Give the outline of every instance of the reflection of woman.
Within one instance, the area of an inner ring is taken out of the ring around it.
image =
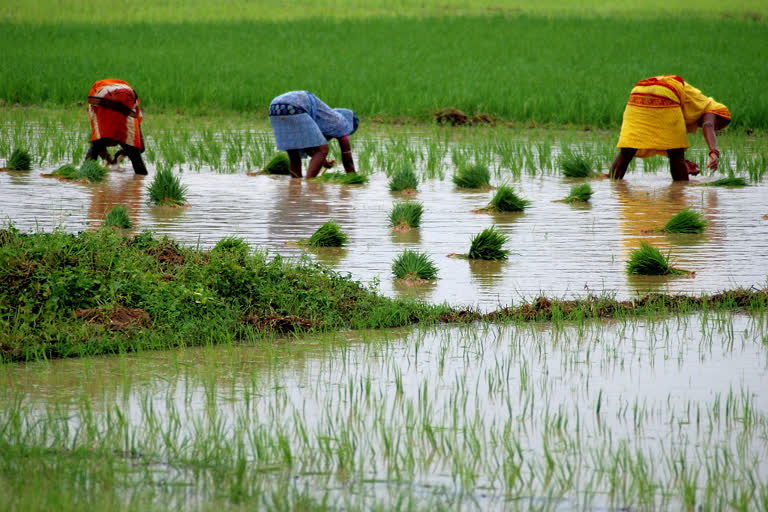
[[[611,178],[622,180],[633,157],[645,158],[656,155],[668,155],[673,180],[688,180],[689,174],[699,174],[698,166],[684,158],[685,150],[689,147],[687,133],[695,133],[700,125],[709,150],[709,160],[707,168],[714,170],[718,168],[720,154],[716,145],[715,131],[724,128],[730,122],[731,116],[727,108],[710,97],[706,97],[697,89],[684,81],[680,76],[663,75],[639,81],[632,90],[624,113],[620,136],[617,146],[620,150],[611,167]]]
[[[116,162],[122,156],[127,156],[131,161],[136,174],[146,175],[147,171],[141,155],[144,150],[144,146],[140,126],[143,118],[138,96],[128,83],[117,79],[104,79],[94,83],[90,91],[88,101],[89,105],[88,109],[92,130],[91,144],[85,157],[86,160],[95,160],[101,157],[109,164]],[[120,145],[121,149],[116,153],[114,159],[108,154],[107,147]]]
[[[96,228],[100,225],[109,210],[116,206],[125,205],[129,216],[135,226],[139,221],[142,187],[144,183],[144,177],[132,175],[120,175],[118,184],[113,181],[119,177],[111,174],[109,182],[105,182],[92,189],[88,217],[92,226]]]
[[[329,151],[328,140],[334,138],[338,139],[341,150],[343,167],[347,173],[355,172],[351,151],[349,136],[356,131],[359,123],[357,116],[351,110],[342,108],[332,109],[308,91],[293,91],[280,95],[272,100],[269,111],[269,118],[274,134],[278,150],[286,150],[290,159],[291,175],[298,178],[302,176],[302,167],[301,158],[302,152],[311,155],[306,177],[316,177],[322,167],[329,167],[334,164],[326,160]]]

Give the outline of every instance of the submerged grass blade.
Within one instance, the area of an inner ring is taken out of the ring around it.
[[[707,222],[699,213],[688,208],[685,208],[671,218],[665,225],[663,230],[668,233],[702,233],[707,226]]]
[[[472,239],[468,256],[471,259],[486,260],[506,260],[510,251],[502,248],[504,244],[508,241],[508,237],[502,233],[496,230],[495,225],[487,228],[477,235]]]
[[[393,275],[398,279],[413,279],[432,280],[437,277],[437,269],[430,257],[425,253],[418,253],[411,250],[407,249],[394,260],[392,268]]]
[[[341,231],[340,225],[331,220],[329,220],[319,228],[309,239],[307,244],[312,247],[341,247],[346,244],[348,238],[346,234]]]

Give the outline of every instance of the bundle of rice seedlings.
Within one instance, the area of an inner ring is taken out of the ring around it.
[[[419,227],[420,223],[420,219],[423,212],[423,204],[419,202],[413,202],[407,201],[396,203],[393,207],[390,213],[390,223],[392,227],[402,229]]]
[[[732,171],[730,171],[728,177],[719,179],[708,183],[703,183],[703,185],[710,186],[742,187],[748,186],[748,182],[743,178],[734,176]]]
[[[107,169],[103,167],[95,160],[85,160],[78,171],[75,179],[82,180],[86,179],[93,183],[103,180],[108,171]]]
[[[392,273],[398,279],[411,279],[432,280],[437,277],[437,269],[433,262],[426,253],[418,253],[407,248],[403,253],[396,257],[392,266]]]
[[[490,186],[490,172],[487,166],[480,164],[476,164],[476,165],[460,167],[452,179],[453,183],[459,187],[473,189]]]
[[[405,190],[416,190],[418,186],[418,179],[414,170],[410,163],[406,162],[401,166],[395,169],[389,181],[389,187],[391,191],[397,192]]]
[[[106,213],[104,224],[106,226],[111,226],[123,229],[129,229],[134,225],[127,213],[127,207],[124,205],[116,205]]]
[[[528,200],[520,198],[514,191],[512,187],[506,186],[500,186],[486,209],[504,212],[515,212],[522,211],[531,203]]]
[[[316,231],[308,240],[307,245],[314,247],[342,247],[347,241],[347,235],[341,231],[340,225],[330,220],[329,220]]]
[[[78,173],[78,169],[70,164],[65,164],[57,169],[50,174],[60,178],[71,180],[77,179]]]
[[[588,182],[580,185],[574,186],[571,189],[569,195],[562,200],[567,203],[576,202],[588,202],[594,192]]]
[[[488,260],[506,260],[510,251],[502,249],[503,245],[508,241],[508,237],[496,230],[495,225],[487,228],[477,235],[472,239],[469,252],[467,256],[471,259]]]
[[[627,263],[626,268],[628,274],[653,275],[670,275],[685,274],[685,271],[672,267],[669,263],[669,253],[665,256],[656,248],[644,241],[641,241],[640,248],[633,250]]]
[[[325,173],[312,179],[322,182],[330,182],[342,184],[363,184],[368,182],[368,177],[360,173],[325,172]]]
[[[164,206],[182,206],[186,204],[186,197],[187,187],[180,184],[180,178],[173,173],[170,167],[162,167],[158,169],[152,182],[148,188],[150,203],[155,205]]]
[[[265,166],[264,172],[268,174],[279,175],[290,175],[290,160],[286,152],[280,152],[273,157]]]
[[[7,161],[7,168],[10,170],[31,170],[31,158],[28,152],[19,148],[13,149],[13,151]]]
[[[582,178],[591,176],[593,173],[592,167],[589,161],[581,155],[566,150],[561,157],[559,162],[565,176],[571,178]]]
[[[671,218],[665,225],[663,229],[665,232],[672,233],[702,233],[707,226],[707,222],[698,212],[685,208]]]

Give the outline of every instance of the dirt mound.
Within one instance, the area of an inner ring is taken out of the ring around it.
[[[150,315],[144,310],[137,308],[131,308],[119,307],[115,309],[98,309],[96,308],[75,310],[75,317],[83,320],[87,323],[101,325],[111,330],[120,331],[124,330],[130,327],[149,327],[152,322]]]
[[[158,262],[178,266],[185,264],[186,258],[175,243],[165,243],[151,248],[147,250],[148,253],[156,258]]]
[[[312,329],[317,326],[312,322],[306,319],[293,315],[289,315],[285,316],[269,314],[248,314],[243,319],[246,323],[250,324],[259,331],[272,332],[283,334],[290,333],[294,333],[298,331],[307,331]]]
[[[494,120],[487,114],[476,114],[473,116],[469,116],[462,111],[453,107],[446,107],[432,113],[432,118],[440,124],[449,124],[454,126],[469,125],[476,125],[487,124],[491,125],[495,124]]]

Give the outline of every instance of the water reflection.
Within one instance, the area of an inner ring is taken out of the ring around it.
[[[91,199],[87,214],[92,228],[97,229],[103,222],[107,212],[116,206],[125,205],[127,213],[133,223],[134,227],[139,223],[142,201],[142,190],[145,184],[143,175],[137,175],[132,172],[111,172],[107,179],[89,189]]]

